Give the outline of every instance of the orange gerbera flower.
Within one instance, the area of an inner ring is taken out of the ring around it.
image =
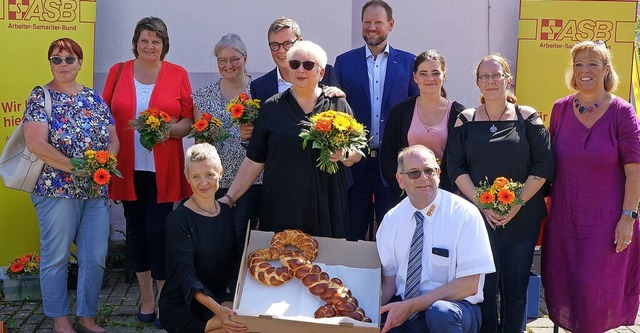
[[[208,122],[209,121],[212,119],[212,115],[208,113],[204,113],[201,118]]]
[[[149,115],[156,117],[158,117],[160,110],[156,108],[153,107],[146,110]]]
[[[332,126],[332,119],[330,118],[322,117],[318,119],[316,123],[315,128],[321,132],[326,133],[330,131]]]
[[[506,205],[511,204],[515,199],[515,193],[509,190],[505,189],[499,191],[498,196],[498,201]]]
[[[244,111],[244,105],[238,103],[234,105],[233,106],[231,109],[231,115],[232,117],[237,119],[241,117],[243,115]]]
[[[165,123],[169,123],[171,121],[171,117],[166,113],[162,111],[161,112],[160,110],[159,115],[163,120]]]
[[[199,119],[195,122],[194,127],[194,129],[199,132],[200,132],[204,131],[207,127],[209,122],[203,119]]]
[[[508,184],[509,182],[509,180],[507,178],[503,177],[497,177],[492,185],[497,188],[502,188]]]
[[[103,168],[99,168],[94,174],[93,179],[93,181],[97,184],[101,186],[107,184],[110,180],[111,177],[109,171]]]
[[[13,263],[10,268],[12,273],[17,273],[21,272],[24,268],[24,264],[20,262],[17,261]]]
[[[110,155],[108,151],[101,150],[101,151],[96,152],[96,159],[98,163],[103,164],[107,163],[109,160]]]
[[[485,191],[480,195],[479,200],[481,204],[488,204],[492,203],[495,199],[495,197],[491,192],[487,191]]]
[[[243,92],[239,94],[238,98],[240,102],[243,102],[248,100],[249,98],[246,92]]]

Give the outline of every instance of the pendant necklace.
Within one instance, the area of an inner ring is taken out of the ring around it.
[[[484,107],[486,115],[490,122],[492,122],[492,125],[489,130],[490,130],[491,133],[493,133],[497,132],[497,128],[491,119],[488,113],[486,105],[486,103]],[[507,103],[504,108],[500,116],[497,120],[496,122],[499,122],[507,110],[509,104]]]
[[[200,210],[205,212],[211,215],[214,215],[218,210],[218,205],[216,200],[212,200],[214,201],[214,209],[211,211],[205,209],[201,206],[200,206],[196,200],[192,197],[191,199]]]
[[[600,106],[599,102],[597,100],[593,105],[589,106],[582,105],[577,97],[574,97],[574,98],[573,102],[575,107],[581,115],[587,112],[592,112]]]

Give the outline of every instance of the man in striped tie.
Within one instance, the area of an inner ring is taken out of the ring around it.
[[[440,172],[434,153],[423,145],[414,145],[402,150],[398,157],[398,170],[396,176],[399,186],[408,194],[406,198],[386,214],[377,232],[377,246],[382,265],[382,307],[379,312],[388,316],[381,332],[478,332],[481,322],[480,308],[476,305],[483,300],[482,295],[485,274],[495,272],[495,268],[487,234],[481,214],[473,204],[458,196],[438,188]]]

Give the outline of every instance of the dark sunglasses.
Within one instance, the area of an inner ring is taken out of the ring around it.
[[[437,169],[431,168],[426,168],[422,170],[418,170],[402,173],[407,175],[409,179],[415,180],[420,178],[423,173],[428,177],[432,177],[436,175],[437,173]]]
[[[294,70],[297,70],[300,66],[302,63],[303,68],[308,71],[312,70],[315,67],[316,63],[312,61],[303,61],[303,62],[296,60],[290,60],[289,63],[290,68]]]
[[[73,56],[62,57],[58,56],[52,56],[48,59],[55,65],[59,65],[61,64],[63,60],[69,65],[74,64],[77,59],[77,57]]]

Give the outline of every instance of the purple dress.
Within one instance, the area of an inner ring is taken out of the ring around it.
[[[554,323],[573,332],[602,332],[624,325],[633,325],[640,302],[640,250],[639,223],[635,221],[632,242],[629,247],[620,253],[615,253],[614,232],[621,215],[625,185],[624,164],[640,163],[640,127],[632,106],[617,96],[602,117],[596,121],[590,129],[585,127],[575,115],[572,106],[573,94],[557,101],[554,105],[550,125],[551,140],[556,159],[556,171],[553,183],[551,211],[545,229],[542,250],[542,280],[545,291],[545,298],[550,318]]]

